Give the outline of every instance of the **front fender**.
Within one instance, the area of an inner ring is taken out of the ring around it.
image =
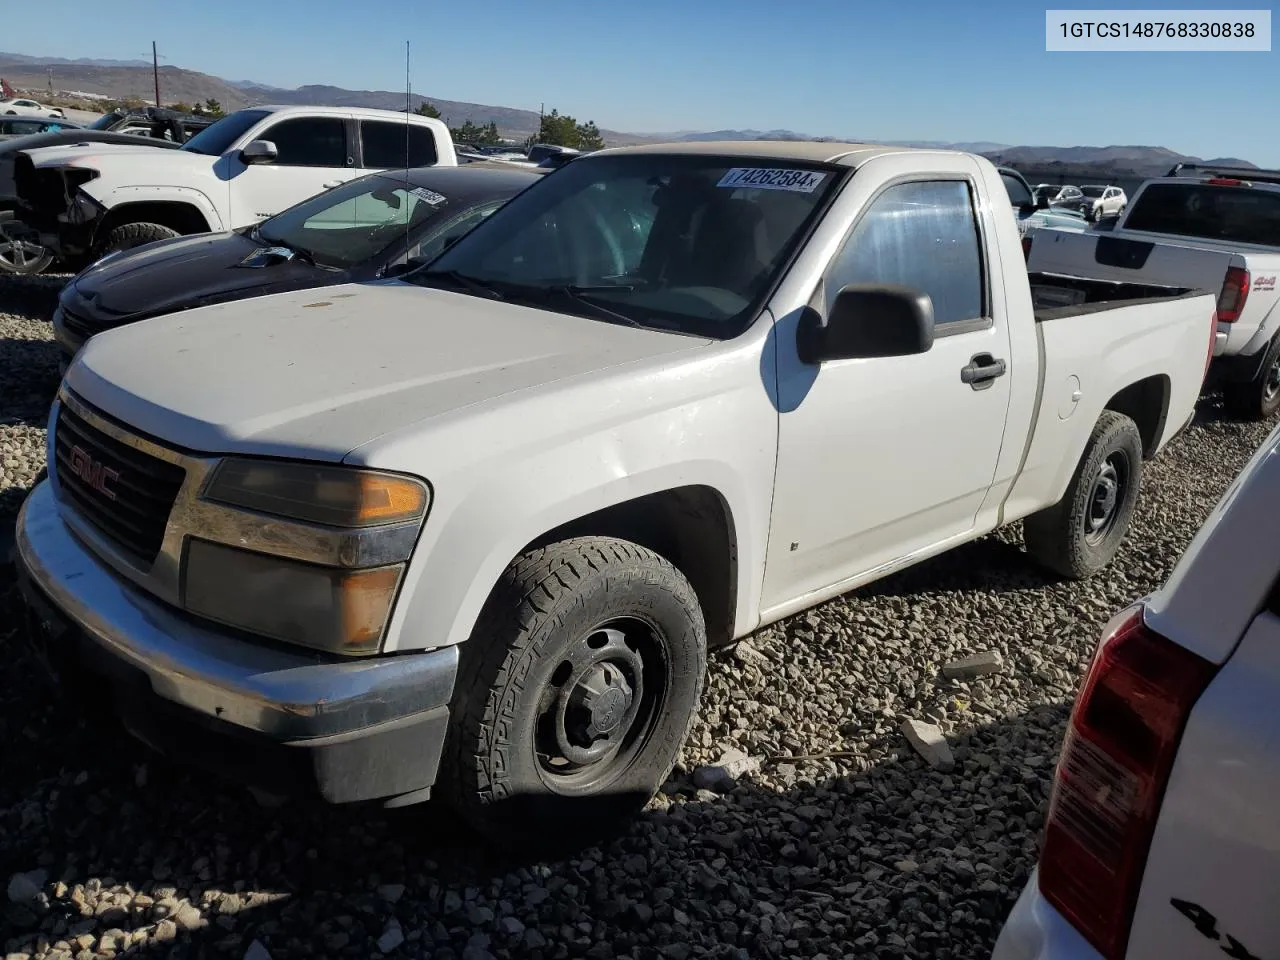
[[[92,181],[79,188],[110,211],[132,204],[161,202],[186,204],[199,210],[208,224],[210,232],[219,232],[227,229],[217,206],[205,192],[194,188],[182,186],[124,186],[95,190],[96,182]]]
[[[387,650],[403,650],[460,643],[468,638],[484,603],[505,568],[529,544],[556,528],[611,506],[676,488],[700,485],[717,493],[729,516],[736,584],[733,632],[738,637],[757,626],[776,456],[778,416],[761,382],[759,353],[749,348],[729,360],[678,364],[573,388],[562,385],[539,397],[509,398],[497,409],[458,415],[452,423],[352,452],[347,462],[416,473],[432,482],[433,502],[404,581],[388,633]],[[654,408],[654,396],[679,396]]]

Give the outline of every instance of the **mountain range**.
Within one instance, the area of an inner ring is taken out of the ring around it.
[[[858,140],[902,146],[959,149],[984,155],[998,163],[1038,172],[1090,170],[1142,177],[1161,174],[1177,163],[1199,162],[1252,168],[1252,163],[1236,158],[1216,158],[1206,161],[1158,146],[1018,146],[993,142],[887,141],[875,137],[819,136],[782,129],[767,130],[737,129],[659,133],[630,133],[601,128],[602,136],[611,145],[645,142],[729,140]],[[405,91],[352,90],[329,85],[306,85],[289,89],[251,81],[233,81],[171,65],[159,66],[161,96],[168,103],[216,100],[228,111],[261,104],[329,105],[404,110],[406,103]],[[121,98],[134,97],[149,100],[154,94],[153,66],[144,60],[70,59],[0,52],[0,77],[37,95],[52,82],[55,90],[72,90]],[[493,122],[505,138],[524,139],[539,130],[539,115],[536,111],[409,94],[411,109],[428,99],[454,127],[468,120],[481,126]]]

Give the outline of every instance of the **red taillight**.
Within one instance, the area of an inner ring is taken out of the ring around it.
[[[1250,275],[1247,269],[1231,266],[1227,271],[1222,289],[1218,299],[1217,318],[1220,322],[1233,323],[1241,316],[1248,297],[1250,286]]]
[[[1246,186],[1251,185],[1247,182],[1239,179],[1229,178],[1211,178],[1205,182],[1210,185],[1235,186]]]
[[[1039,870],[1039,886],[1043,895],[1109,960],[1124,956],[1137,895],[1166,782],[1188,714],[1217,667],[1146,628],[1141,604],[1117,614],[1106,628],[1073,709],[1055,779]]]
[[[1024,255],[1024,260],[1029,260],[1029,257],[1032,245],[1032,237],[1029,235],[1023,235],[1021,242],[1022,248]]]

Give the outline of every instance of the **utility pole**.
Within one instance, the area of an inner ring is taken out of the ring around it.
[[[155,99],[155,104],[158,109],[161,106],[158,73],[158,58],[156,42],[153,40],[152,46],[153,50],[153,72]]]

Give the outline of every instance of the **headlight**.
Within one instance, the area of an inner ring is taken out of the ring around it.
[[[183,606],[192,613],[267,637],[351,656],[378,652],[406,563],[429,507],[428,485],[414,478],[351,467],[232,458],[221,461],[211,474],[201,499],[246,510],[237,520],[242,538],[216,543],[196,535],[189,540],[183,565]],[[270,518],[283,518],[301,525],[291,527]],[[251,544],[252,550],[226,544]]]
[[[427,487],[421,481],[397,475],[344,467],[310,464],[294,464],[242,459],[226,459],[215,469],[204,495],[205,499],[281,517],[338,527],[360,528],[418,520],[425,516],[429,501]]]
[[[187,547],[184,604],[190,612],[258,635],[343,654],[366,654],[378,651],[403,570],[404,564],[360,570],[325,567],[192,539]]]

